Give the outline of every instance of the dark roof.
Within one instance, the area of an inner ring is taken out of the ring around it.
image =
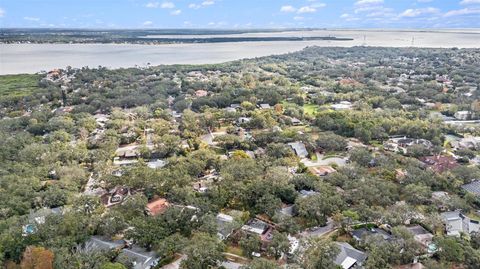
[[[354,248],[354,247],[347,243],[341,242],[337,242],[338,248],[339,246],[340,251],[336,258],[335,259],[335,264],[340,265],[344,263],[347,258],[350,258],[356,260],[357,264],[361,264],[366,260],[367,256],[365,253]]]
[[[441,173],[445,171],[453,169],[459,166],[459,165],[454,157],[450,156],[442,155],[438,155],[436,156],[432,156],[424,157],[420,158],[421,161],[430,166],[430,168],[434,170],[436,172]]]
[[[357,240],[363,240],[363,237],[366,236],[371,236],[378,235],[382,236],[384,240],[388,240],[391,239],[392,236],[390,234],[383,230],[379,228],[360,228],[351,232],[352,236],[353,237]]]
[[[480,196],[480,180],[476,180],[472,182],[464,185],[462,187],[464,190],[473,194],[478,195]]]
[[[407,227],[407,231],[408,230],[414,235],[421,235],[428,234],[431,233],[426,230],[426,229],[419,225],[415,225],[417,226]]]
[[[126,248],[122,250],[121,255],[124,255],[128,257],[133,263],[134,264],[133,269],[149,269],[154,267],[157,263],[158,259],[157,255],[153,252],[148,252],[141,248],[135,246],[130,249]]]
[[[85,252],[91,252],[108,251],[114,249],[121,250],[119,254],[125,256],[134,263],[133,269],[151,269],[156,265],[158,260],[158,256],[153,252],[148,252],[141,248],[136,246],[130,248],[126,248],[127,244],[124,240],[119,240],[113,241],[106,238],[101,237],[97,236],[93,236],[86,242],[82,245],[81,250]]]

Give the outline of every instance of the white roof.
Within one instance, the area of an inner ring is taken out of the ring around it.
[[[351,267],[358,261],[353,258],[349,257],[348,257],[342,262],[341,266],[342,268],[347,269],[351,268]]]
[[[153,160],[148,162],[147,165],[150,168],[155,169],[164,167],[166,164],[166,162],[162,160],[158,159],[160,160]]]
[[[220,220],[227,222],[233,222],[233,218],[232,216],[221,213],[220,212],[217,216],[217,219]]]
[[[247,225],[244,225],[243,227],[242,225],[242,229],[246,231],[247,231],[261,235],[264,231],[263,229],[257,228],[252,227]]]

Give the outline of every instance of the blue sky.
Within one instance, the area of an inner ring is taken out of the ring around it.
[[[341,28],[480,28],[480,0],[0,0],[0,24],[1,28],[20,27],[96,28],[269,28],[304,27]]]

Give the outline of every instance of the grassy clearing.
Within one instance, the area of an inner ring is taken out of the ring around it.
[[[311,115],[315,115],[319,109],[319,106],[314,104],[305,104],[303,107],[305,113]]]
[[[23,74],[19,75],[6,75],[0,76],[0,96],[5,97],[21,97],[29,95],[38,89],[38,84],[40,77],[39,75],[31,74]]]
[[[474,212],[469,212],[467,215],[468,217],[474,220],[480,221],[480,215],[478,213]]]
[[[321,107],[315,104],[305,104],[303,105],[303,109],[305,113],[306,114],[311,115],[315,115],[319,109]],[[285,108],[291,106],[298,106],[295,104],[290,102],[284,101],[282,103]]]
[[[243,256],[243,250],[239,247],[234,246],[232,245],[228,245],[226,249],[226,252],[229,253],[239,256]]]

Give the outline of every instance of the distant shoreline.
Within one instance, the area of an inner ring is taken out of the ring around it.
[[[197,38],[167,38],[163,37],[159,38],[151,37],[142,37],[121,39],[109,40],[100,40],[70,41],[71,42],[63,41],[35,40],[18,40],[0,41],[0,44],[140,44],[151,45],[174,44],[188,44],[211,43],[225,43],[248,42],[261,42],[298,41],[316,41],[320,40],[325,41],[353,41],[353,38],[346,37],[324,36],[320,36],[316,37],[219,37]]]
[[[240,30],[222,29],[106,29],[27,29],[7,28],[2,30],[0,37],[0,44],[145,44],[149,45],[172,44],[222,43],[239,42],[296,41],[313,41],[317,40],[338,41],[350,41],[360,38],[356,33],[361,33],[367,37],[371,34],[393,33],[418,35],[419,34],[451,34],[471,36],[478,36],[480,41],[480,29],[361,29],[315,29],[311,28],[305,29],[246,29]],[[361,36],[362,41],[365,36]]]
[[[81,44],[60,43],[28,44],[3,44],[0,60],[0,74],[35,73],[44,70],[49,70],[70,66],[78,68],[86,66],[93,67],[104,66],[110,68],[146,67],[156,65],[195,64],[216,64],[236,60],[284,54],[301,50],[308,46],[331,47],[386,47],[399,48],[403,47],[414,48],[465,48],[476,49],[480,48],[479,36],[470,34],[462,34],[451,32],[443,33],[398,31],[394,32],[380,31],[371,32],[354,30],[346,31],[334,31],[316,30],[318,31],[288,32],[282,32],[282,37],[289,38],[303,38],[325,36],[344,38],[352,38],[352,40],[332,41],[333,40],[261,41],[239,42],[152,44],[145,42],[137,44],[122,43],[118,44],[85,42]],[[265,38],[278,37],[278,33],[260,33],[256,34],[238,34],[234,37],[248,38],[255,37]],[[138,32],[129,34],[138,37]],[[155,34],[151,32],[142,35]],[[233,37],[229,34],[228,39]]]

